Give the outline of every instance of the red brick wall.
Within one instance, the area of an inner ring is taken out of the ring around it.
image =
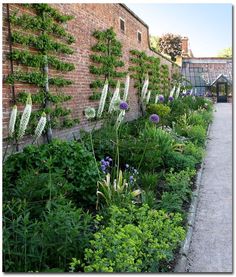
[[[90,82],[94,80],[94,76],[89,71],[91,48],[96,42],[92,35],[95,30],[104,30],[108,28],[113,27],[117,35],[118,40],[120,40],[123,46],[123,60],[125,64],[124,70],[127,70],[129,66],[129,52],[132,48],[147,52],[147,54],[157,56],[159,55],[150,50],[149,46],[147,26],[141,22],[129,12],[126,8],[119,4],[84,4],[51,4],[54,8],[63,13],[75,16],[74,19],[65,24],[66,29],[76,38],[76,42],[71,46],[76,52],[72,55],[60,55],[61,59],[74,63],[76,70],[62,75],[65,78],[73,79],[74,84],[67,87],[63,88],[63,92],[67,93],[73,97],[71,101],[67,102],[66,106],[72,109],[74,117],[79,117],[81,122],[80,125],[70,129],[66,129],[58,131],[54,131],[54,135],[67,138],[72,138],[73,132],[76,137],[80,128],[88,128],[89,125],[83,114],[84,109],[88,106],[98,106],[98,101],[89,100],[89,96],[93,94],[89,86]],[[10,101],[12,97],[10,91],[10,87],[3,83],[3,137],[7,137],[7,131],[11,105]],[[7,39],[6,8],[6,3],[3,6],[3,74],[5,77],[9,73],[10,67],[9,60],[6,59],[6,54],[9,50]],[[133,86],[133,80],[131,80],[129,95],[130,110],[127,115],[129,120],[138,117],[138,108],[136,91]],[[20,5],[13,4],[9,4],[10,9],[10,13],[17,9],[21,12],[29,12]],[[120,31],[119,20],[121,16],[125,21],[125,25],[126,29],[124,34]],[[161,63],[169,65],[170,71],[174,69],[171,62],[161,57]],[[137,31],[142,32],[142,41],[140,44],[137,39]],[[22,84],[15,84],[16,93],[22,90]],[[13,68],[18,68],[15,64]],[[36,91],[31,86],[31,90]]]

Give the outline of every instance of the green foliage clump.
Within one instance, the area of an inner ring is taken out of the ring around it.
[[[182,213],[183,211],[183,204],[184,202],[188,202],[191,197],[191,190],[190,183],[191,179],[195,174],[195,170],[181,170],[183,171],[173,173],[172,170],[170,173],[166,174],[166,179],[165,192],[162,194],[160,202],[158,206],[161,209],[163,209],[168,212],[178,212]]]
[[[45,208],[43,212],[36,217],[32,215],[31,210],[28,206],[28,199],[24,198],[20,199],[14,199],[4,202],[3,209],[3,259],[5,272],[28,272],[32,270],[42,272],[47,272],[51,271],[58,272],[63,272],[67,270],[68,263],[72,255],[81,258],[81,254],[88,245],[89,239],[91,239],[91,232],[92,218],[89,214],[85,213],[80,209],[76,209],[72,204],[62,197],[53,202],[51,209]]]
[[[195,125],[193,126],[192,126],[188,129],[187,134],[190,139],[195,142],[196,142],[196,144],[200,145],[204,145],[205,139],[206,141],[206,131],[204,127],[200,125]]]
[[[191,142],[189,142],[185,144],[183,154],[186,156],[191,156],[195,158],[197,163],[200,163],[201,162],[204,155],[204,151],[202,147],[198,146]]]
[[[12,155],[8,158],[4,164],[3,170],[4,186],[4,195],[11,196],[17,184],[22,184],[23,186],[25,181],[30,185],[25,187],[28,192],[24,190],[24,193],[29,194],[31,189],[30,184],[30,179],[26,177],[29,172],[32,172],[32,182],[36,182],[46,174],[50,174],[50,169],[52,170],[51,173],[59,175],[61,180],[65,179],[65,182],[57,183],[55,178],[55,190],[65,191],[64,185],[70,184],[70,188],[66,195],[70,199],[71,199],[79,206],[85,206],[94,205],[96,198],[96,185],[99,178],[97,171],[95,170],[96,166],[92,154],[85,149],[81,144],[75,141],[65,142],[56,140],[51,143],[38,146],[29,146],[24,149],[23,152]],[[41,182],[42,194],[48,182]],[[37,193],[37,190],[32,193]],[[38,200],[42,200],[40,197]]]
[[[180,226],[182,219],[180,214],[167,214],[163,211],[152,210],[146,204],[139,208],[131,204],[128,208],[119,208],[113,205],[109,210],[109,219],[104,227],[102,223],[99,229],[94,235],[94,239],[90,241],[90,247],[85,250],[85,259],[84,272],[157,272],[166,271],[166,265],[173,260],[173,253],[185,236],[185,230]]]
[[[159,103],[161,104],[151,104],[147,106],[147,112],[150,114],[157,114],[160,118],[160,122],[162,125],[166,125],[167,121],[168,123],[168,118],[171,111],[171,108],[169,106]]]

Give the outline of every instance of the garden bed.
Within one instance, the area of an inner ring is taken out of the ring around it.
[[[207,128],[212,119],[212,104],[207,98],[186,96],[171,101],[148,105],[144,116],[132,122],[122,123],[117,129],[116,120],[119,113],[109,118],[100,130],[82,134],[80,141],[67,142],[55,140],[48,144],[26,147],[22,152],[9,156],[4,164],[3,175],[3,210],[4,214],[3,225],[3,245],[4,271],[9,272],[138,272],[173,272],[180,247],[185,238],[187,229],[187,213],[190,205],[197,170],[204,156],[204,146],[207,135]],[[154,119],[153,114],[159,114],[159,120]]]

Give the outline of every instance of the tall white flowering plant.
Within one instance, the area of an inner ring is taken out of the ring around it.
[[[28,94],[28,95],[25,108],[21,117],[19,129],[18,135],[18,139],[20,139],[24,136],[27,126],[29,122],[30,117],[32,109],[32,103],[31,94]]]

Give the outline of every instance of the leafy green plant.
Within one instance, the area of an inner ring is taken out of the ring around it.
[[[204,151],[202,147],[198,146],[191,142],[189,142],[185,144],[183,154],[187,156],[193,156],[196,160],[199,164],[200,163],[204,155]]]
[[[170,107],[164,104],[149,104],[147,108],[147,112],[150,114],[157,114],[160,118],[160,124],[163,125],[167,125],[168,121],[168,117],[170,113],[171,110]]]
[[[97,206],[98,208],[99,200],[100,198],[104,200],[107,206],[116,205],[120,207],[126,206],[129,202],[130,204],[132,200],[136,202],[141,193],[141,189],[132,190],[131,185],[123,176],[123,175],[122,171],[119,171],[118,179],[111,180],[111,177],[109,173],[106,175],[106,179],[102,180],[103,181],[98,181],[97,194]]]
[[[206,139],[206,132],[205,128],[200,125],[193,125],[195,126],[191,126],[188,130],[187,133],[188,137],[190,137],[192,141],[194,141],[199,145],[203,145]]]
[[[161,197],[160,204],[159,202],[158,208],[161,209],[165,210],[167,212],[177,212],[182,213],[183,211],[182,207],[183,205],[183,200],[179,195],[174,192],[163,192],[162,196]]]
[[[89,239],[92,239],[91,235],[92,217],[88,213],[84,213],[81,209],[77,209],[67,200],[62,197],[53,202],[51,210],[45,209],[37,219],[32,218],[31,212],[26,199],[13,199],[4,203],[3,208],[4,213],[3,222],[3,257],[4,271],[9,272],[27,272],[33,270],[43,272],[62,272],[67,270],[68,262],[72,255],[82,258],[84,248],[88,246]]]
[[[185,234],[184,228],[180,226],[182,219],[179,214],[167,214],[163,211],[151,210],[146,204],[139,208],[132,205],[126,208],[119,208],[116,206],[109,207],[109,218],[105,226],[101,225],[99,230],[94,234],[94,239],[90,241],[90,247],[85,250],[85,257],[84,272],[160,272],[166,270],[163,264],[173,260],[173,252],[184,238]]]
[[[144,173],[140,176],[139,180],[141,188],[143,188],[145,190],[153,190],[153,191],[157,189],[159,178],[160,180],[160,175],[157,173]]]
[[[72,200],[80,206],[83,205],[87,206],[95,204],[96,198],[96,184],[99,179],[98,173],[95,169],[96,165],[93,156],[79,143],[75,141],[66,142],[58,140],[54,140],[49,144],[40,145],[39,147],[33,146],[29,146],[24,149],[23,152],[12,155],[8,158],[4,164],[3,171],[3,175],[4,195],[9,198],[12,192],[15,188],[16,184],[23,184],[21,180],[26,180],[25,178],[29,171],[38,175],[42,175],[39,177],[35,176],[36,179],[31,179],[37,183],[37,178],[44,178],[45,174],[49,174],[48,162],[51,156],[52,160],[51,167],[54,178],[59,175],[61,181],[63,178],[67,182],[61,183],[61,191],[64,191],[64,186],[71,189],[67,192],[67,197]],[[60,187],[60,183],[55,187],[56,191]],[[41,187],[44,191],[46,184]],[[29,185],[28,190],[31,189]],[[23,190],[25,194],[27,192]]]

